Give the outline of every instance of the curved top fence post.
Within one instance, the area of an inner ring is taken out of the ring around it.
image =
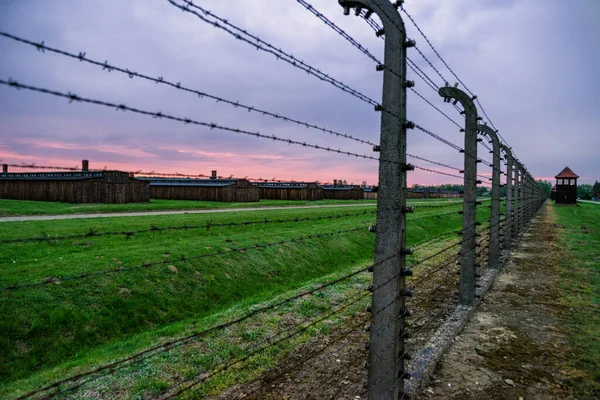
[[[404,360],[407,356],[404,347],[404,337],[408,336],[404,321],[404,302],[406,265],[405,254],[410,253],[406,248],[406,171],[412,168],[406,162],[406,130],[409,125],[406,120],[406,49],[407,45],[404,24],[397,10],[389,0],[338,0],[339,4],[344,8],[344,14],[348,15],[351,8],[356,8],[356,16],[362,9],[379,16],[384,29],[376,34],[385,38],[384,65],[377,68],[383,70],[383,83],[382,104],[375,108],[381,112],[380,158],[384,161],[379,162],[379,184],[376,226],[375,266],[373,270],[373,284],[371,334],[369,361],[368,396],[374,400],[396,400],[404,395],[404,379],[409,377],[404,368]]]
[[[513,212],[512,231],[512,235],[514,240],[518,240],[520,230],[520,226],[521,214],[520,216],[522,198],[521,197],[521,187],[520,164],[518,160],[513,158],[514,174],[514,207]]]
[[[464,169],[464,190],[461,257],[460,305],[472,306],[475,302],[476,246],[476,209],[477,161],[477,124],[478,118],[477,111],[472,98],[458,88],[446,86],[439,89],[439,93],[447,103],[454,99],[454,103],[460,102],[463,107],[465,116]]]
[[[512,246],[512,231],[513,217],[512,219],[513,208],[512,204],[513,198],[513,158],[511,150],[508,146],[501,144],[501,149],[505,154],[507,163],[506,164],[506,199],[504,233],[504,249],[509,250]]]
[[[501,172],[500,167],[500,142],[497,134],[495,130],[485,124],[479,124],[477,127],[478,131],[487,136],[491,139],[493,148],[492,179],[491,207],[490,222],[489,255],[489,267],[496,269],[500,267],[500,244],[499,240],[500,210],[500,176]]]

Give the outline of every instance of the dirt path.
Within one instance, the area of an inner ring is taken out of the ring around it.
[[[572,398],[562,386],[564,379],[560,367],[568,353],[560,327],[560,317],[562,310],[559,302],[558,273],[554,264],[558,252],[556,219],[552,208],[546,205],[533,220],[529,231],[524,236],[471,320],[446,353],[438,366],[430,384],[418,398],[431,399],[563,399]]]
[[[253,207],[239,208],[211,209],[194,209],[180,210],[158,211],[118,212],[112,213],[93,213],[71,214],[57,215],[25,216],[0,217],[0,222],[42,221],[53,220],[98,218],[121,217],[151,216],[156,215],[200,214],[209,213],[223,213],[234,212],[274,210],[297,209],[328,208],[351,207],[360,207],[371,206],[376,207],[377,203],[367,203],[363,204],[336,204],[324,205],[292,206]],[[421,205],[448,204],[448,202],[420,202],[408,202],[412,205]],[[453,201],[450,203],[463,203],[460,201]]]

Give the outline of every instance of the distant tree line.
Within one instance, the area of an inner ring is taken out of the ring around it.
[[[537,183],[540,188],[545,194],[547,198],[550,198],[552,186],[553,186],[552,182],[543,180],[536,180]]]
[[[427,185],[413,184],[411,188],[419,190],[429,190],[434,191],[445,190],[455,192],[464,192],[464,186],[459,184],[451,184],[431,185]],[[477,186],[477,196],[490,196],[490,192],[487,187],[481,186]],[[501,196],[502,194],[502,188],[501,190]]]
[[[600,182],[596,181],[593,185],[589,184],[582,184],[578,185],[577,192],[579,198],[583,200],[590,200],[595,197],[596,199],[600,198]]]
[[[585,200],[589,200],[593,198],[600,199],[600,182],[595,181],[594,185],[588,184],[579,184],[577,188],[577,193],[579,198]],[[544,192],[549,198],[553,184],[549,181],[537,180],[538,185]]]
[[[578,185],[578,197],[585,200],[585,199],[600,198],[600,182],[596,181],[594,185],[586,184],[582,184]],[[464,186],[459,184],[425,185],[413,184],[411,188],[421,190],[431,190],[435,191],[440,190],[456,191],[461,192],[464,190]],[[553,184],[549,181],[543,180],[537,180],[536,182],[549,199]],[[477,196],[490,196],[490,188],[483,186],[477,186]],[[506,186],[501,186],[500,193],[501,197],[505,197],[506,193]]]

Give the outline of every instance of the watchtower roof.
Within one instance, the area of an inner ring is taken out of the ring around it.
[[[572,178],[576,179],[580,177],[576,174],[567,166],[557,175],[556,174],[555,178]]]

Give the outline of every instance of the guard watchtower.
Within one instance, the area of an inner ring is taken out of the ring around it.
[[[577,200],[577,179],[580,177],[574,173],[569,167],[565,167],[559,174],[555,176],[556,180],[556,184],[555,201],[556,204],[576,204]]]

